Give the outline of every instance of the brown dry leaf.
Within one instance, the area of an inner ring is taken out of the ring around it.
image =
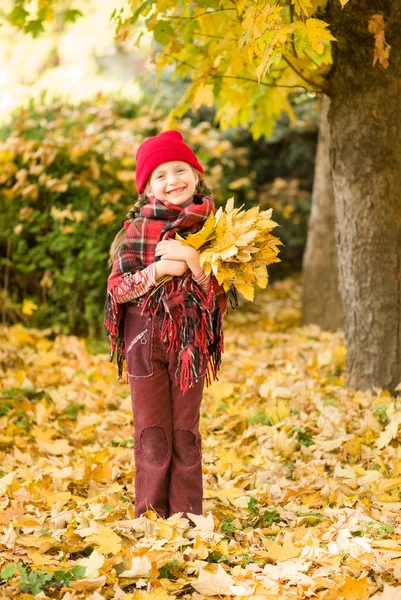
[[[389,55],[391,46],[385,41],[385,26],[384,19],[382,14],[376,14],[369,19],[368,26],[369,32],[373,34],[375,39],[373,66],[375,66],[377,60],[383,68],[387,69],[389,65]]]

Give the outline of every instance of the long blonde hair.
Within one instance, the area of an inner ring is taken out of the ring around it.
[[[130,223],[139,216],[142,207],[150,201],[147,193],[150,193],[149,184],[149,179],[143,192],[138,195],[138,199],[133,206],[133,208],[126,214],[125,221]],[[120,248],[124,242],[126,236],[127,228],[124,226],[117,234],[111,245],[109,253],[108,266],[110,267],[113,265]],[[198,176],[198,180],[194,194],[210,194],[211,192],[207,185],[203,176],[198,170],[191,166],[193,170]]]

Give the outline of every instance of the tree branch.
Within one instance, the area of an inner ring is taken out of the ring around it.
[[[191,17],[188,17],[176,15],[169,15],[169,19],[176,19],[187,20],[188,22],[198,18],[206,15],[210,15],[218,12],[227,11],[236,11],[236,8],[221,8],[211,11],[206,11],[203,13],[198,14]]]
[[[210,75],[210,77],[230,79],[235,79],[247,81],[255,83],[259,85],[262,85],[270,87],[283,88],[287,88],[291,89],[302,88],[306,90],[305,86],[301,85],[286,85],[276,84],[260,81],[260,82],[256,79],[240,76],[236,76],[222,75],[216,74],[214,75]]]
[[[282,55],[282,58],[298,76],[303,80],[309,84],[312,88],[317,88],[316,83],[310,80],[303,75],[301,71],[300,71],[290,62],[286,56]],[[324,91],[319,88],[317,91]]]
[[[320,65],[314,61],[312,57],[307,53],[305,49],[303,51],[304,53],[314,65],[318,68],[320,68]]]
[[[208,37],[218,39],[225,40],[228,39],[223,36],[219,36],[211,34],[209,34],[197,31],[194,31],[192,35],[196,36],[199,35]],[[237,40],[232,40],[235,41]]]
[[[289,6],[290,22],[293,23],[294,11],[294,7],[292,4]],[[297,56],[294,39],[294,36],[292,36],[292,40],[291,42],[293,49],[294,56]]]
[[[233,79],[242,80],[262,85],[269,87],[283,88],[294,89],[299,88],[303,88],[308,91],[305,86],[301,85],[283,85],[266,82],[260,81],[260,82],[256,79],[251,78],[242,76],[234,76],[219,74],[210,74],[205,77],[209,78]],[[161,52],[166,56],[168,56],[174,60],[182,64],[191,68],[196,72],[196,67],[166,52]]]

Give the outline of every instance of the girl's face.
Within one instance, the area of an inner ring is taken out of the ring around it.
[[[181,205],[188,201],[194,195],[198,179],[196,174],[188,163],[181,161],[171,161],[160,164],[153,172],[150,177],[146,191],[147,195],[152,194],[161,201],[166,200],[176,205]]]

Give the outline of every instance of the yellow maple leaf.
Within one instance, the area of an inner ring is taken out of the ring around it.
[[[241,178],[236,180],[230,183],[228,187],[231,190],[235,190],[240,189],[240,188],[250,184],[251,182],[249,178],[247,177],[243,177]]]
[[[309,15],[308,9],[314,8],[313,7],[310,1],[311,0],[292,0],[291,4],[295,5],[295,10],[296,14],[301,15],[303,12],[306,16],[310,16]]]
[[[209,554],[209,550],[208,545],[197,537],[196,537],[193,545],[191,549],[191,551],[195,554],[197,558],[203,560],[207,558]]]
[[[147,558],[146,554],[140,556],[136,556],[132,558],[131,567],[128,569],[120,573],[119,577],[125,578],[146,577],[150,576],[152,564],[148,557]],[[94,535],[90,537],[95,537]]]
[[[262,542],[264,547],[269,552],[269,557],[275,560],[280,561],[286,561],[292,558],[296,557],[300,554],[301,550],[300,548],[296,548],[290,541],[285,541],[282,545],[271,540],[267,538],[263,538]]]
[[[321,20],[314,18],[307,19],[305,24],[307,33],[312,49],[318,54],[322,54],[324,50],[323,40],[337,41],[335,37],[327,30],[328,24]]]
[[[233,472],[240,473],[244,468],[244,460],[238,456],[238,453],[232,448],[227,450],[221,446],[218,453],[219,459],[218,457],[217,465],[221,467],[224,472],[227,468],[231,467]]]
[[[117,217],[109,207],[106,207],[98,217],[98,222],[104,225],[109,225],[113,223],[115,221]]]
[[[213,85],[211,84],[200,84],[196,89],[193,97],[192,102],[194,109],[196,110],[203,104],[207,106],[213,106],[214,102]]]
[[[122,546],[121,538],[110,528],[100,524],[101,523],[96,523],[98,530],[99,528],[100,533],[91,535],[86,537],[87,542],[96,544],[98,552],[105,554],[111,553],[114,555],[121,551],[121,544]]]
[[[69,442],[65,439],[57,439],[50,442],[43,441],[38,439],[36,442],[38,449],[46,454],[53,455],[67,455],[74,451],[74,448],[67,443]]]
[[[252,302],[253,302],[254,298],[255,291],[253,286],[250,284],[244,284],[236,282],[235,285],[236,289],[244,296],[244,298]]]
[[[138,590],[131,594],[124,594],[124,598],[127,600],[171,600],[171,594],[167,593],[162,587],[159,587],[150,592],[144,590]]]
[[[374,583],[366,576],[357,580],[350,577],[346,575],[344,584],[338,589],[339,594],[348,600],[367,600],[371,595],[371,594],[376,587]]]
[[[195,590],[204,596],[212,596],[233,595],[230,586],[234,584],[234,579],[224,570],[219,563],[216,574],[202,568],[200,570],[198,580],[191,583]]]
[[[215,217],[212,212],[208,217],[204,224],[202,229],[196,233],[190,234],[185,238],[181,237],[177,232],[175,239],[180,241],[184,245],[189,245],[197,249],[201,248],[203,245],[211,239],[215,228]]]
[[[268,283],[268,275],[267,270],[265,265],[258,265],[260,266],[256,266],[254,270],[256,278],[256,283],[259,287],[265,289]]]
[[[82,558],[77,561],[76,564],[81,565],[86,567],[85,578],[88,579],[96,579],[99,575],[99,571],[100,567],[104,565],[105,558],[95,549],[88,558]]]
[[[234,391],[234,384],[227,382],[222,382],[214,381],[209,390],[209,392],[212,396],[215,401],[220,402],[227,398],[231,397]]]

